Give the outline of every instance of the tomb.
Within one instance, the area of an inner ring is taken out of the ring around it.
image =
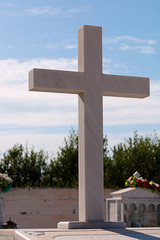
[[[126,227],[155,227],[160,226],[160,194],[154,192],[154,193],[150,190],[149,189],[137,188],[127,188],[122,190],[121,190],[110,193],[111,197],[106,199],[106,221],[123,221],[126,223]]]

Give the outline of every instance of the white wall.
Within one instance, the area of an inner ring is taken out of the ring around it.
[[[19,228],[51,228],[56,227],[59,221],[78,220],[78,189],[66,189],[44,188],[12,188],[9,192],[1,195],[4,199],[4,207],[5,205],[3,220],[7,222],[11,216],[11,220],[18,224]],[[104,189],[104,197],[110,197],[110,192],[115,191],[110,189]]]

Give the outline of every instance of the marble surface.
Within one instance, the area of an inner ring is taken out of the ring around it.
[[[110,193],[110,194],[114,199],[118,198],[120,199],[124,198],[131,199],[144,199],[144,200],[148,199],[153,200],[155,199],[160,200],[160,194],[155,192],[151,192],[153,191],[151,189],[139,188],[131,188],[130,187],[120,190]]]
[[[126,224],[124,222],[118,221],[114,222],[108,221],[99,221],[85,222],[75,221],[71,221],[67,222],[66,221],[62,222],[59,222],[58,224],[58,228],[63,229],[112,229],[110,228],[115,229],[115,228],[118,229],[126,228]]]
[[[29,74],[29,90],[32,91],[53,92],[74,93],[79,95],[79,221],[104,221],[104,215],[103,176],[103,107],[102,96],[109,96],[124,97],[143,98],[149,96],[149,79],[141,77],[120,76],[103,74],[102,67],[102,27],[88,26],[84,25],[78,31],[78,72],[37,69],[31,70]]]
[[[15,230],[13,229],[0,229],[0,240],[14,240],[14,234]]]
[[[127,228],[129,229],[122,230],[118,229],[116,230],[112,229],[108,230],[99,229],[91,230],[92,229],[84,230],[68,230],[48,229],[30,229],[16,230],[15,235],[15,240],[68,240],[119,240],[159,240],[160,238],[160,228]]]

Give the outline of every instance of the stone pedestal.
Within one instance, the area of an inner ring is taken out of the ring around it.
[[[119,229],[121,229],[126,227],[126,224],[123,222],[111,222],[107,221],[109,222],[99,221],[90,221],[86,222],[72,221],[68,222],[64,221],[65,222],[59,222],[57,226],[58,229],[116,229],[114,228]]]

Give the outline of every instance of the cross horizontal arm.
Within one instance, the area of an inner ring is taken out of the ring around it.
[[[37,69],[32,69],[29,73],[29,90],[32,91],[50,92],[67,93],[71,93],[78,94],[83,92],[84,90],[84,75],[82,72],[66,71],[53,70]]]
[[[123,97],[140,98],[144,98],[150,95],[149,80],[149,78],[139,77],[124,76],[114,75],[108,75],[102,74],[102,95],[105,96],[112,96]]]

